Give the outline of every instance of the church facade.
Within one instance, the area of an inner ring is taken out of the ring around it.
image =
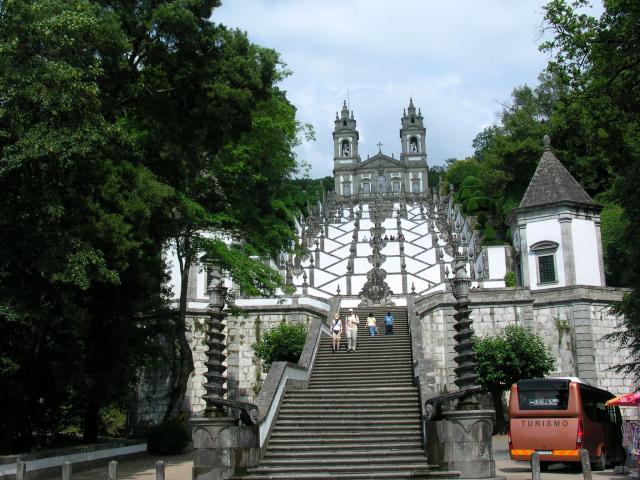
[[[426,191],[428,187],[427,178],[428,172],[425,135],[426,131],[420,109],[416,109],[411,99],[408,108],[403,112],[400,131],[401,151],[399,159],[385,155],[380,151],[362,162],[359,152],[359,134],[353,112],[350,113],[345,101],[340,114],[336,113],[335,126],[333,133],[335,190],[338,200],[365,200],[379,193],[389,196],[399,196],[409,193],[418,195]]]

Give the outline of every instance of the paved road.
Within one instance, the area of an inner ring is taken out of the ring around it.
[[[531,471],[527,462],[515,462],[510,460],[508,450],[506,436],[495,436],[494,441],[494,456],[496,464],[496,472],[498,476],[503,476],[510,480],[531,480]],[[120,462],[118,469],[118,480],[155,480],[155,463],[161,458],[148,455],[131,460]],[[165,480],[191,480],[192,464],[192,452],[185,455],[165,457],[164,460],[166,465]],[[566,467],[558,464],[551,466],[547,472],[542,473],[541,480],[583,480],[582,473],[578,467]],[[74,472],[72,480],[108,480],[108,468],[105,462],[105,467],[81,472]],[[603,472],[592,472],[593,480],[628,480],[628,475],[615,475],[611,469]],[[60,476],[46,478],[41,480],[60,480]]]

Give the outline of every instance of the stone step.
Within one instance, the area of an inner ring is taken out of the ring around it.
[[[356,424],[352,425],[340,424],[325,425],[320,422],[295,423],[284,425],[277,422],[273,429],[273,433],[287,433],[298,432],[301,426],[308,428],[314,427],[316,431],[315,436],[323,436],[334,435],[338,433],[343,433],[347,436],[357,437],[362,435],[366,436],[373,435],[405,435],[410,433],[417,434],[421,434],[422,430],[419,424],[419,419],[415,419],[413,422],[406,422],[403,424],[373,425],[365,424]]]
[[[278,454],[282,453],[287,454],[294,451],[300,454],[305,455],[312,452],[342,451],[343,449],[337,445],[344,445],[344,442],[324,442],[317,444],[300,443],[296,451],[296,444],[291,442],[284,442],[281,440],[277,440],[270,444],[268,451],[265,455]],[[349,449],[357,450],[370,449],[367,451],[373,451],[382,444],[384,445],[384,450],[387,454],[396,450],[412,450],[421,451],[421,444],[417,441],[385,441],[379,444],[377,439],[372,438],[359,440],[357,443],[351,443],[348,445]]]
[[[362,388],[355,388],[350,392],[334,392],[331,388],[323,389],[315,389],[314,391],[306,390],[294,390],[287,392],[287,398],[298,398],[302,399],[309,397],[332,399],[340,399],[345,400],[349,398],[370,399],[375,399],[375,396],[389,400],[401,396],[408,398],[418,398],[418,394],[417,389],[413,386],[396,386],[392,387],[379,387],[360,389]]]
[[[281,413],[298,410],[303,410],[311,413],[317,411],[323,411],[325,410],[335,412],[346,411],[358,409],[367,410],[372,410],[393,409],[394,411],[401,410],[411,410],[415,409],[419,410],[419,404],[416,398],[399,398],[392,401],[382,401],[379,399],[368,399],[368,401],[354,401],[335,403],[331,401],[310,399],[300,399],[296,400],[284,399],[281,408]]]
[[[284,472],[280,473],[268,472],[255,472],[251,475],[231,477],[231,480],[241,480],[264,479],[275,480],[316,479],[321,480],[325,479],[366,480],[372,479],[391,480],[416,480],[420,479],[425,480],[444,480],[455,479],[459,477],[459,472],[452,472],[429,470],[422,470],[418,469],[413,471],[402,473],[398,473],[390,471],[350,472],[340,472],[338,477],[335,472],[296,472],[288,473]]]
[[[366,403],[337,404],[337,405],[324,403],[324,404],[309,405],[307,402],[296,405],[288,403],[282,405],[280,414],[285,415],[294,414],[298,415],[302,414],[313,415],[327,414],[337,416],[351,412],[379,414],[418,413],[420,409],[417,402],[413,402],[403,405],[399,405],[395,403],[378,404],[374,405]]]
[[[396,474],[396,478],[402,478],[403,473],[408,474],[415,472],[422,474],[435,471],[427,465],[426,461],[417,461],[409,463],[405,462],[400,465],[396,463],[378,464],[374,466],[366,462],[361,465],[358,464],[354,465],[349,464],[345,465],[343,460],[341,465],[316,464],[308,465],[297,465],[288,463],[281,465],[269,465],[248,469],[249,474],[269,475],[278,474],[296,474],[287,478],[306,478],[302,475],[308,474],[307,478],[346,478],[343,474],[354,473],[360,473],[383,472],[385,471]],[[430,478],[457,478],[459,474],[454,473],[454,476],[441,476],[443,472],[437,472],[438,476]],[[323,477],[318,476],[329,472],[333,476]],[[407,478],[416,478],[413,474]],[[374,478],[370,476],[362,478]]]

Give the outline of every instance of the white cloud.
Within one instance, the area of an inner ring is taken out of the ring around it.
[[[335,114],[348,94],[360,133],[360,152],[363,157],[378,152],[377,142],[383,142],[383,152],[398,156],[400,117],[411,95],[425,117],[429,163],[438,164],[450,157],[462,158],[472,153],[471,142],[483,127],[495,122],[495,114],[515,86],[526,83],[534,85],[548,58],[537,50],[544,0],[421,0],[397,0],[393,2],[377,0],[229,0],[214,11],[213,20],[246,31],[252,41],[277,50],[294,74],[282,83],[291,101],[297,106],[299,120],[314,124],[317,142],[301,146],[297,154],[312,164],[311,176],[317,177],[331,174],[333,149],[331,135]]]

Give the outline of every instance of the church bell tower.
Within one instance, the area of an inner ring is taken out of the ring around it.
[[[423,123],[423,117],[419,108],[416,113],[416,109],[411,98],[408,108],[404,111],[401,120],[400,138],[402,146],[400,158],[406,168],[405,191],[416,193],[420,193],[426,191],[428,186],[427,179],[426,130]]]
[[[336,111],[335,127],[333,132],[334,150],[334,168],[333,172],[335,181],[335,190],[339,195],[347,197],[354,194],[354,176],[355,170],[360,162],[360,157],[358,151],[358,145],[359,135],[353,113],[349,114],[349,110],[345,101],[339,116]]]

